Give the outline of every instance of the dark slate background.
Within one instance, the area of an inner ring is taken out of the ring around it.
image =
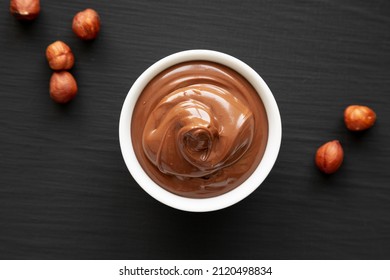
[[[0,258],[5,259],[390,259],[390,176],[389,167],[390,111],[389,107],[390,69],[390,2],[386,0],[365,1],[335,0],[303,1],[208,1],[202,0],[172,1],[75,1],[41,0],[42,14],[32,24],[21,24],[8,13],[8,1],[2,1],[0,10]],[[225,210],[209,213],[189,213],[172,209],[154,200],[137,185],[128,172],[121,156],[118,139],[118,122],[122,104],[129,89],[135,80],[146,68],[159,59],[174,52],[196,48],[213,49],[233,55],[250,65],[266,80],[279,104],[283,123],[283,139],[279,158],[270,175],[257,191],[240,203]],[[51,73],[44,56],[47,44],[59,39],[71,45],[76,58],[76,64],[72,71],[78,82],[80,95],[67,106],[58,106],[49,97],[48,86]],[[342,168],[332,176],[324,176],[314,166],[313,157],[318,145],[333,139],[341,140],[346,156]],[[378,120],[374,128],[362,134],[352,134],[345,129],[342,119],[344,107],[354,103],[368,105],[377,112]],[[95,8],[101,14],[102,30],[98,39],[91,43],[81,42],[71,31],[73,14],[87,7]]]

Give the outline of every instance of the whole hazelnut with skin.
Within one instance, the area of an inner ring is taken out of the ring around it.
[[[91,9],[87,9],[85,10],[80,12],[75,15],[73,19],[72,28],[75,34],[80,38],[84,40],[91,40],[96,38],[100,30],[100,18],[98,14],[95,10]]]
[[[60,103],[66,103],[73,99],[76,95],[78,90],[77,84],[72,74],[66,71],[59,72],[54,72],[51,77],[50,82],[50,96],[55,102]]]
[[[46,50],[46,57],[48,61],[50,68],[54,70],[67,70],[72,68],[74,64],[74,56],[69,46],[63,42],[61,41],[56,41],[48,46]]]
[[[338,140],[334,140],[326,143],[319,147],[316,153],[315,158],[315,162],[318,168],[323,172],[327,174],[331,174],[337,171],[340,167],[343,161],[344,155],[343,148]]]
[[[352,131],[360,131],[365,130],[373,126],[376,120],[376,113],[370,108],[366,106],[356,105],[351,105],[346,108],[344,112],[344,121],[347,128]]]
[[[15,16],[17,19],[24,20],[32,20],[36,18],[39,14],[40,12],[40,0],[11,0],[10,3],[10,10],[11,14]]]

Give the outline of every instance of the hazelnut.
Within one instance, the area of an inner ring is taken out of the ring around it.
[[[337,171],[343,162],[344,154],[341,144],[338,140],[334,140],[326,143],[319,147],[316,153],[315,162],[318,168],[323,172],[327,174],[333,173]]]
[[[73,21],[72,28],[75,34],[80,38],[84,40],[91,40],[96,38],[100,30],[100,18],[98,14],[95,10],[91,9],[87,9],[78,13],[74,16]]]
[[[73,99],[77,93],[78,89],[77,84],[72,74],[66,71],[59,72],[54,72],[51,77],[50,82],[50,96],[55,102],[60,103],[66,103]]]
[[[69,46],[63,42],[61,41],[56,41],[48,46],[46,50],[46,57],[48,61],[50,68],[54,70],[67,70],[72,68],[74,64],[74,56]]]
[[[15,16],[17,19],[24,20],[32,20],[36,18],[39,14],[40,10],[40,0],[11,0],[10,3],[10,10],[11,14]]]
[[[346,108],[344,112],[344,121],[347,128],[352,131],[360,131],[365,130],[373,126],[376,120],[376,114],[373,110],[366,106],[355,105],[351,105]]]

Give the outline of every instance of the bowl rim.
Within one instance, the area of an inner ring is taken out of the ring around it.
[[[248,196],[261,185],[271,170],[276,161],[280,148],[282,136],[282,127],[280,113],[275,99],[269,87],[256,71],[242,61],[230,55],[218,51],[202,49],[192,49],[178,52],[167,56],[159,60],[146,69],[137,79],[131,87],[124,101],[120,115],[119,126],[119,139],[122,155],[129,172],[141,188],[154,198],[164,204],[177,209],[192,212],[206,212],[213,211],[225,208],[237,203]],[[200,60],[214,62],[224,65],[240,73],[255,89],[261,98],[265,108],[268,120],[268,136],[266,148],[263,157],[254,172],[240,185],[234,189],[228,192],[218,196],[209,198],[193,198],[183,197],[172,193],[161,187],[150,178],[140,165],[134,152],[131,137],[131,124],[133,111],[139,96],[151,79],[164,70],[174,65],[184,62]]]

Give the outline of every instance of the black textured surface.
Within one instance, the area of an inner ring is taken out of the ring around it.
[[[389,103],[390,73],[390,1],[365,1],[332,0],[312,1],[126,1],[73,1],[41,0],[42,12],[39,18],[31,24],[21,24],[8,13],[8,1],[3,1],[0,10],[0,258],[7,259],[336,259],[390,259],[390,179],[389,166],[390,112]],[[239,204],[221,211],[201,214],[183,212],[164,206],[147,195],[130,176],[122,159],[118,141],[118,123],[122,102],[135,79],[150,65],[159,59],[174,52],[195,48],[215,49],[233,55],[249,64],[266,80],[279,104],[283,123],[283,139],[279,158],[270,175],[259,189]],[[76,57],[76,65],[72,71],[78,82],[80,95],[67,106],[58,106],[49,98],[48,86],[51,73],[44,56],[46,45],[59,39],[69,43]],[[343,167],[334,176],[324,176],[314,167],[313,156],[319,144],[338,138],[344,146],[346,156]],[[374,128],[360,135],[352,134],[345,129],[342,119],[343,108],[352,103],[369,105],[377,112],[378,120]],[[95,8],[101,14],[102,26],[100,37],[95,42],[85,43],[75,37],[71,29],[71,19],[76,12],[87,7]]]

